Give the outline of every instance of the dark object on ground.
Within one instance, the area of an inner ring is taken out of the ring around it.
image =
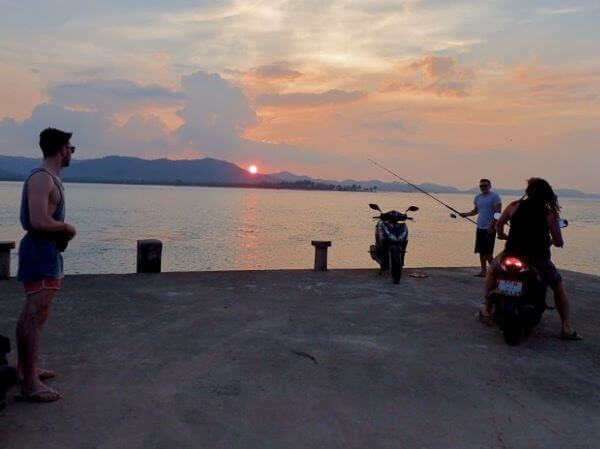
[[[11,347],[10,340],[9,338],[2,335],[0,335],[0,366],[7,365],[8,363],[5,355],[11,351]]]
[[[160,240],[152,239],[137,240],[137,273],[161,273],[162,242]]]
[[[5,355],[11,351],[10,339],[4,336],[0,335],[0,411],[6,407],[5,397],[6,399],[6,392],[10,387],[16,383],[17,378],[15,368],[9,366]]]
[[[292,354],[308,358],[312,360],[317,366],[318,364],[318,363],[317,359],[313,356],[303,351],[291,350],[291,352]]]

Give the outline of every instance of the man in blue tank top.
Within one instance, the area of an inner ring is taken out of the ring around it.
[[[474,209],[469,212],[459,214],[463,217],[468,217],[478,215],[477,222],[475,249],[475,253],[479,253],[481,267],[481,271],[474,276],[485,277],[487,269],[486,264],[492,262],[495,241],[496,237],[494,213],[502,211],[501,197],[496,193],[491,191],[491,181],[485,178],[480,180],[479,186],[481,191],[474,199]]]
[[[49,315],[53,299],[62,286],[63,272],[63,261],[61,252],[65,250],[67,244],[76,234],[75,228],[65,222],[65,202],[63,186],[59,178],[61,169],[69,166],[75,147],[69,142],[72,134],[51,128],[41,131],[39,144],[43,154],[43,162],[41,167],[32,171],[24,183],[21,206],[21,224],[26,233],[19,246],[19,261],[17,278],[24,284],[26,299],[17,326],[18,365],[17,372],[21,382],[21,391],[17,399],[35,402],[50,402],[58,400],[61,396],[58,392],[44,384],[42,380],[55,376],[53,371],[38,368],[39,341],[42,327]]]

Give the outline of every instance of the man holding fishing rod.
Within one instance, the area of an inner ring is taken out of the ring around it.
[[[486,267],[487,263],[491,263],[493,259],[493,252],[496,235],[494,213],[501,212],[502,208],[501,199],[499,195],[491,191],[491,181],[485,178],[480,180],[480,185],[481,193],[476,196],[474,200],[474,208],[471,212],[461,213],[425,190],[401,177],[397,174],[371,159],[367,159],[374,165],[380,168],[409,185],[428,196],[448,209],[452,212],[450,216],[455,219],[459,215],[477,226],[475,253],[480,253],[481,271],[474,276],[482,277],[486,277]],[[477,223],[468,217],[478,215]]]
[[[479,185],[481,193],[475,196],[474,201],[474,208],[470,212],[460,213],[460,216],[466,218],[471,216],[478,215],[477,223],[475,249],[474,253],[479,253],[480,257],[481,271],[474,275],[478,277],[486,277],[486,265],[492,262],[495,239],[496,237],[494,213],[502,211],[502,205],[500,196],[496,193],[491,191],[491,181],[485,178],[480,180]]]

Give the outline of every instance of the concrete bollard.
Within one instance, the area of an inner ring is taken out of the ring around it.
[[[8,279],[10,276],[10,254],[11,250],[15,248],[15,241],[0,241],[0,279]]]
[[[311,241],[311,243],[315,248],[315,254],[314,271],[327,271],[327,255],[328,249],[331,245],[331,241]]]
[[[141,240],[137,240],[137,273],[161,273],[162,242],[160,240],[154,239],[145,239]]]

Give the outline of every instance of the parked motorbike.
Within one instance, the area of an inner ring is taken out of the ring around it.
[[[410,206],[404,213],[394,210],[383,213],[377,204],[369,204],[370,208],[381,213],[373,218],[377,221],[375,229],[375,245],[371,245],[369,251],[371,256],[380,266],[380,273],[383,273],[391,268],[392,277],[395,284],[399,283],[401,278],[405,255],[408,242],[408,230],[405,221],[413,219],[406,214],[410,211],[412,212],[420,210],[415,206]]]
[[[503,332],[506,343],[510,345],[517,345],[523,335],[539,324],[545,310],[551,308],[546,305],[547,286],[543,283],[538,273],[525,258],[508,253],[501,256],[498,278],[498,288],[491,294],[492,306],[492,318],[500,327]],[[567,220],[560,220],[561,229],[569,225]]]

